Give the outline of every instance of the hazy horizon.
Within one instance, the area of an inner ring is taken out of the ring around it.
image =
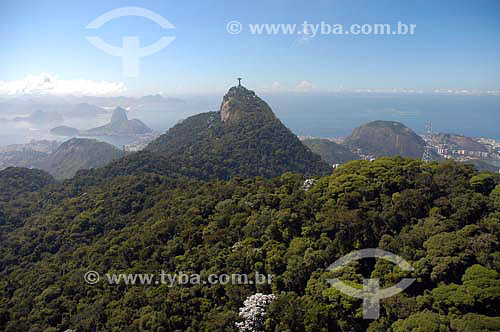
[[[374,120],[387,120],[401,122],[420,134],[424,132],[426,123],[431,120],[435,131],[477,137],[500,139],[496,125],[500,119],[500,96],[476,96],[423,94],[419,95],[387,94],[331,94],[263,93],[259,96],[266,101],[283,123],[297,135],[321,137],[330,137],[347,136],[356,127]],[[129,99],[115,98],[99,98],[99,103],[93,104],[91,99],[79,98],[57,98],[61,104],[54,102],[54,98],[46,104],[30,101],[23,101],[17,104],[8,101],[0,102],[0,118],[12,118],[31,115],[36,110],[60,113],[65,119],[57,123],[49,123],[41,125],[19,122],[13,127],[11,122],[2,126],[1,145],[28,142],[32,139],[52,139],[63,140],[64,138],[51,135],[47,131],[57,125],[67,125],[82,129],[89,129],[109,122],[112,109],[119,106],[129,110],[129,118],[137,118],[156,131],[165,132],[179,121],[196,114],[211,111],[218,111],[223,95],[209,94],[203,96],[185,97],[181,99],[173,99],[163,98],[163,102],[148,104],[135,103]],[[97,117],[81,115],[64,116],[68,105],[80,104],[83,100],[91,105],[97,105],[105,112]],[[15,111],[8,112],[8,108]]]

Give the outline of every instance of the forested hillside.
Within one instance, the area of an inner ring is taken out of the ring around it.
[[[186,175],[204,179],[227,179],[233,176],[251,177],[255,176],[274,177],[289,171],[299,172],[310,175],[327,175],[331,169],[319,156],[311,152],[275,115],[269,106],[252,91],[241,86],[231,88],[223,98],[219,111],[199,114],[188,118],[170,129],[147,147],[147,151],[162,156],[167,159],[174,165],[178,165],[178,171]]]
[[[305,139],[301,141],[315,153],[321,156],[323,160],[324,160],[330,164],[339,164],[348,162],[348,161],[361,159],[361,157],[353,153],[345,146],[326,139],[316,138],[311,139]]]
[[[61,144],[53,153],[46,158],[35,164],[35,166],[47,171],[53,175],[56,179],[65,179],[73,177],[78,170],[102,167],[114,160],[126,156],[125,152],[108,143],[98,141],[94,139],[73,138]]]
[[[426,164],[412,159],[382,158],[375,161],[354,161],[342,166],[331,175],[319,178],[309,190],[303,190],[303,175],[287,173],[271,179],[234,177],[228,181],[214,180],[205,182],[150,173],[110,177],[95,171],[86,171],[62,184],[48,184],[24,199],[32,203],[20,205],[16,196],[6,202],[0,212],[0,222],[4,223],[22,214],[25,218],[2,232],[2,249],[0,259],[0,330],[5,331],[187,331],[234,331],[239,309],[247,297],[258,292],[275,295],[265,320],[265,331],[427,331],[500,331],[500,261],[499,246],[500,224],[500,179],[498,175],[477,172],[470,166],[451,162]],[[271,284],[255,285],[111,285],[103,281],[91,286],[82,278],[88,270],[122,273],[196,272],[205,275],[212,273],[261,273],[275,275]],[[382,300],[379,320],[362,320],[362,300],[350,297],[329,286],[326,279],[334,277],[361,285],[363,278],[379,277],[381,288],[393,285],[404,277],[415,277],[416,281],[401,294]],[[385,260],[363,260],[352,263],[339,272],[327,272],[326,268],[343,255],[362,248],[381,248],[402,257],[416,269],[410,275]]]

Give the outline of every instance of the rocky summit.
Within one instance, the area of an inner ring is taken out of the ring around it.
[[[277,119],[269,106],[252,91],[240,85],[240,86],[231,87],[224,97],[220,109],[220,115],[222,122],[228,124],[237,122],[248,116],[257,115],[261,120],[266,119],[273,120]]]
[[[146,126],[143,122],[137,119],[133,119],[129,120],[126,112],[123,108],[117,107],[113,112],[111,122],[103,126],[80,132],[82,136],[88,136],[125,135],[131,135],[144,134],[152,132],[152,130]]]
[[[405,157],[421,158],[425,147],[425,141],[409,128],[401,123],[393,121],[374,121],[353,129],[352,134],[343,142],[348,146],[359,149],[364,153],[373,155],[377,157],[399,155]]]

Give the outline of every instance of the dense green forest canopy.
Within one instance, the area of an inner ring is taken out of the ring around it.
[[[153,164],[149,172],[132,175],[111,176],[103,171],[86,171],[60,184],[55,184],[42,173],[33,192],[19,192],[18,180],[9,182],[1,177],[2,193],[12,191],[20,194],[2,196],[0,215],[2,249],[0,253],[0,330],[5,331],[187,331],[235,331],[239,308],[247,297],[258,292],[277,295],[266,315],[265,331],[462,331],[500,331],[500,243],[500,179],[497,174],[476,172],[471,166],[450,162],[425,164],[417,160],[396,157],[346,163],[329,175],[318,178],[309,190],[303,190],[304,175],[288,173],[269,179],[261,177],[203,181],[156,173]],[[195,272],[204,275],[211,273],[262,273],[275,275],[271,285],[135,285],[86,284],[82,277],[88,270],[122,273]],[[362,300],[350,297],[329,286],[325,279],[333,277],[360,285],[365,277],[377,277],[383,288],[393,285],[406,276],[417,280],[402,293],[382,301],[379,320],[362,320]],[[362,248],[381,248],[402,257],[416,269],[406,273],[385,260],[359,260],[335,273],[325,269],[343,255]],[[20,175],[22,169],[9,170]]]
[[[334,142],[327,139],[315,138],[301,140],[303,143],[315,153],[321,156],[323,160],[324,160],[330,164],[339,164],[348,162],[348,161],[361,159],[359,156],[353,153],[345,146]]]

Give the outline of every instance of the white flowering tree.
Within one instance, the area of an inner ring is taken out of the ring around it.
[[[276,296],[273,294],[266,295],[261,293],[257,293],[247,298],[244,302],[244,306],[239,309],[239,315],[244,321],[236,323],[236,326],[240,332],[261,332],[263,328],[266,312],[265,310],[267,306],[275,300]]]
[[[315,179],[306,179],[303,184],[303,190],[308,191],[311,187],[315,185],[316,181]]]

